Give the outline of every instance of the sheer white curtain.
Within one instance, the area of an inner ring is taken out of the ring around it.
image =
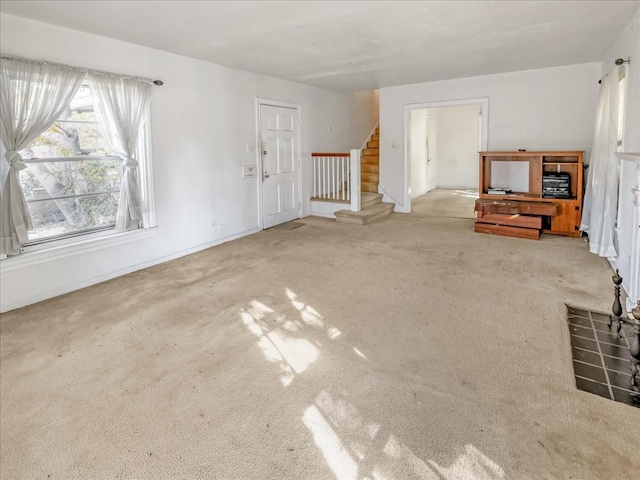
[[[136,170],[139,164],[133,157],[138,141],[142,125],[148,120],[151,91],[150,83],[142,80],[125,78],[102,74],[89,74],[89,83],[94,101],[94,107],[99,126],[109,146],[123,161],[123,172],[116,223],[116,230],[125,230],[137,227],[142,220],[146,207],[142,200],[136,176]]]
[[[3,57],[0,61],[0,137],[6,150],[5,157],[9,165],[9,170],[2,191],[0,211],[0,255],[15,254],[28,239],[28,233],[33,227],[19,179],[18,172],[26,167],[19,153],[57,120],[68,105],[80,87],[85,76],[83,72],[57,65]]]
[[[588,173],[581,225],[581,230],[587,232],[589,237],[589,247],[591,252],[603,257],[616,257],[615,238],[615,226],[616,222],[619,178],[619,164],[615,154],[617,147],[618,118],[619,114],[618,104],[619,100],[618,91],[619,71],[617,65],[602,81],[597,109],[594,141],[592,147]]]

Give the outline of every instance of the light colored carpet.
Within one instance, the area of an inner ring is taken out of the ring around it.
[[[478,193],[477,189],[446,189],[438,188],[412,200],[412,212],[424,217],[441,217],[460,218],[475,219],[474,206],[475,208],[475,201],[478,197]]]
[[[539,241],[474,234],[473,221],[397,214],[367,226],[342,225],[326,219],[304,218],[305,228],[271,230],[7,314],[1,319],[1,473],[3,479],[474,479],[630,479],[638,476],[640,410],[575,389],[564,302],[604,312],[612,304],[611,272],[605,260],[588,253],[584,240],[545,236]]]

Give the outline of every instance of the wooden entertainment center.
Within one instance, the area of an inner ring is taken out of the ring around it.
[[[583,187],[583,151],[515,151],[513,152],[479,152],[479,198],[475,204],[476,215],[475,232],[534,239],[538,239],[541,233],[546,233],[578,237],[582,234],[579,229],[581,218]]]

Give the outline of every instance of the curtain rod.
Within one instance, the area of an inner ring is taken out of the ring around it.
[[[43,65],[51,65],[70,69],[86,73],[91,73],[112,76],[125,79],[136,80],[144,82],[148,82],[158,86],[163,86],[163,81],[159,80],[154,80],[144,77],[120,74],[94,69],[85,68],[59,63],[33,59],[7,54],[0,54],[0,59],[14,60],[22,62]]]
[[[616,59],[614,62],[615,65],[618,66],[626,64],[630,64],[630,57],[628,57],[627,60],[625,60],[621,58]],[[599,85],[600,84],[602,83],[602,79],[598,80]],[[608,76],[608,74],[604,75],[607,76]]]

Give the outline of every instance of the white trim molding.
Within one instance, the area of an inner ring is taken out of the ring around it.
[[[409,189],[411,178],[409,155],[409,146],[411,110],[444,107],[474,105],[479,104],[481,107],[482,129],[481,136],[481,151],[488,151],[488,145],[489,97],[480,97],[478,98],[460,99],[454,100],[409,104],[404,104],[404,133],[403,156],[403,173],[402,203],[400,206],[396,201],[396,210],[408,214],[411,210],[411,199]]]
[[[140,187],[143,201],[147,204],[147,210],[143,216],[143,226],[146,228],[153,228],[157,226],[156,220],[154,186],[153,163],[151,138],[151,130],[150,121],[146,121],[143,126],[143,133],[140,138],[136,152],[137,158],[141,158],[145,161],[140,162],[138,180]]]
[[[311,200],[311,215],[320,217],[329,218],[335,219],[335,212],[340,210],[344,210],[350,206],[346,203],[339,203],[324,201],[317,201]]]
[[[632,153],[618,152],[620,153],[616,153],[616,155],[619,159],[634,162],[639,165],[640,165],[640,152],[636,153]]]
[[[636,306],[636,302],[640,299],[640,153],[634,153],[622,152],[615,155],[623,162],[629,162],[635,165],[635,184],[631,189],[633,196],[633,205],[630,260],[629,272],[623,272],[623,281],[627,277],[626,287],[627,299],[626,309],[629,311]]]
[[[373,128],[370,133],[365,140],[360,149],[362,150],[363,149],[367,148],[367,145],[370,140],[370,138],[374,135],[377,128],[379,128],[379,126],[380,122],[378,121]]]
[[[395,204],[394,211],[396,213],[407,213],[402,210],[402,206],[393,197],[387,193],[385,189],[379,183],[378,188],[378,193],[383,195],[382,200],[382,202],[389,203],[393,203]]]

